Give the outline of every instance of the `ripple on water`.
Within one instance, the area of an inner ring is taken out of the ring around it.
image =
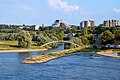
[[[120,80],[120,59],[118,58],[105,57],[103,56],[97,57],[93,57],[93,59],[91,59],[88,57],[75,55],[66,57],[64,57],[49,61],[49,62],[41,64],[21,64],[20,61],[24,58],[29,56],[27,55],[23,55],[16,53],[13,54],[7,53],[3,54],[0,54],[0,80]],[[36,54],[35,52],[34,54]]]

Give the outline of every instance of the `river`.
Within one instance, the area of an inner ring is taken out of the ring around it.
[[[22,64],[20,63],[24,58],[32,56],[39,55],[43,53],[51,52],[55,51],[59,51],[64,49],[64,46],[59,46],[59,47],[52,50],[47,51],[43,52],[33,52],[29,54],[27,53],[18,53],[14,52],[8,53],[0,53],[0,80],[120,80],[120,60],[119,58],[105,57],[106,56],[93,57],[93,59],[90,58],[86,56],[76,55],[65,57],[64,57],[50,61],[46,63],[40,64]]]

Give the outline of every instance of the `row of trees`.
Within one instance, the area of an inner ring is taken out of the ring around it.
[[[36,45],[39,46],[40,46],[46,43],[54,41],[62,40],[64,36],[64,33],[61,31],[60,33],[58,32],[48,30],[46,31],[34,32],[30,32],[30,33],[27,31],[21,31],[18,36],[18,45],[21,47],[27,48],[31,46],[32,41],[36,42]],[[59,44],[55,43],[53,44],[47,45],[47,47],[52,47],[53,48],[57,46]]]
[[[32,42],[32,41],[36,42],[36,45],[40,46],[44,44],[52,41],[63,40],[63,38],[70,41],[71,42],[72,42],[79,45],[93,45],[96,41],[96,39],[94,35],[92,34],[100,34],[99,39],[100,37],[101,44],[109,44],[107,43],[111,44],[114,43],[114,40],[120,40],[120,27],[109,27],[111,28],[97,27],[85,28],[81,30],[78,30],[78,26],[73,26],[70,28],[65,29],[63,28],[56,28],[52,29],[49,27],[43,28],[42,27],[40,31],[28,31],[20,30],[16,28],[14,29],[9,27],[9,29],[2,29],[1,27],[0,32],[0,40],[18,40],[18,45],[21,47],[27,48],[31,46]],[[55,43],[57,44],[53,43],[55,44],[51,44],[46,47],[55,47],[59,44]],[[74,36],[73,34],[71,39],[68,39],[70,36],[68,35],[72,33],[76,34]],[[72,47],[74,46],[72,45],[68,45]],[[67,35],[69,36],[66,36]]]
[[[82,34],[81,32],[79,36],[77,32],[76,35],[77,33],[77,37],[75,34],[75,37],[71,37],[65,38],[65,40],[69,40],[69,41],[79,45],[81,46],[86,45],[93,45],[96,41],[96,39],[94,35],[92,34],[88,34],[88,31],[87,28],[83,29]],[[65,47],[67,48],[71,48],[76,47],[74,45],[67,43],[65,43]]]
[[[105,31],[100,34],[100,38],[101,44],[105,45],[106,44],[112,44],[116,41],[114,40],[120,40],[120,30],[117,30],[113,32],[113,33],[108,30]]]
[[[12,41],[17,40],[18,33],[0,33],[0,41],[4,41],[8,40]]]

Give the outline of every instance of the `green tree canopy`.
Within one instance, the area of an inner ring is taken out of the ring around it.
[[[84,28],[83,31],[83,35],[87,35],[88,33],[88,28]]]
[[[120,30],[117,30],[113,33],[115,34],[115,38],[118,40],[120,40]]]
[[[32,39],[28,31],[20,31],[19,35],[18,36],[18,45],[21,47],[25,48],[29,48],[31,45],[31,41]]]
[[[108,30],[105,31],[100,34],[101,45],[102,44],[113,44],[114,43],[114,39],[115,35],[113,34]]]
[[[80,38],[81,40],[83,45],[89,45],[91,43],[89,41],[86,37],[82,36]]]
[[[91,45],[95,43],[96,40],[94,35],[93,34],[89,34],[85,36],[89,41]]]

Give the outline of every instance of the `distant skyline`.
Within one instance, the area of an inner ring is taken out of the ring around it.
[[[0,24],[18,24],[37,25],[41,24],[50,25],[55,21],[53,20],[59,19],[70,24],[77,25],[79,25],[80,21],[89,20],[95,20],[96,25],[103,23],[104,19],[105,20],[117,19],[120,20],[120,0],[0,0]],[[120,25],[120,22],[119,23]]]

